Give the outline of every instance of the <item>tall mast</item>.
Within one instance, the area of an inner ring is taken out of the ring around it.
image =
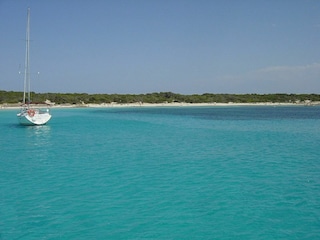
[[[30,40],[30,8],[28,8],[27,14],[27,18],[26,37],[26,47],[25,60],[25,64],[24,83],[24,89],[23,104],[27,103],[26,102],[26,89],[28,93],[28,99],[27,104],[30,104],[30,69],[29,62],[30,58],[29,54]]]

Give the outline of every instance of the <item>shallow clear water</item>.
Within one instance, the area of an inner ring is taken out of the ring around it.
[[[320,107],[198,107],[158,108],[52,109],[53,118],[47,126],[31,127],[21,127],[17,123],[15,110],[0,110],[0,239],[193,239],[320,239]]]

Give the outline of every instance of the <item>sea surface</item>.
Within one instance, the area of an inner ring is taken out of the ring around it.
[[[0,240],[23,239],[245,239],[320,239],[320,107],[275,107],[265,106],[217,107],[187,107],[51,109],[52,118],[48,125],[35,127],[25,127],[17,125],[16,110],[0,110]]]

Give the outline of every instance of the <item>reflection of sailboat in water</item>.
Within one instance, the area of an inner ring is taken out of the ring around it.
[[[30,44],[30,8],[28,8],[27,17],[26,43],[25,69],[24,76],[24,85],[23,104],[20,113],[17,114],[18,119],[21,125],[44,125],[50,120],[51,116],[49,112],[49,109],[46,109],[45,111],[38,108],[33,108],[30,106],[31,102],[30,93],[30,67],[29,62],[30,56],[29,52]],[[27,93],[27,102],[26,99],[26,91]]]
[[[52,157],[50,149],[52,149],[53,144],[51,130],[51,126],[49,125],[44,125],[38,126],[36,125],[31,128],[27,127],[28,128],[23,128],[25,131],[25,135],[27,139],[32,139],[32,141],[26,141],[26,147],[31,150],[29,151],[33,151],[36,153],[28,156],[29,159],[33,159],[33,161],[37,161],[38,163],[42,162],[42,163],[46,162],[48,163]],[[36,158],[33,156],[37,156]]]

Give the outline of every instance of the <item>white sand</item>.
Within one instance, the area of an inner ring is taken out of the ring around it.
[[[113,103],[91,104],[62,104],[52,105],[48,108],[81,108],[85,107],[96,108],[107,108],[128,107],[187,107],[191,107],[220,106],[293,106],[316,105],[320,105],[320,102],[316,102],[286,103],[273,103],[269,102],[261,103],[235,103],[229,102],[231,103],[129,103],[125,104]],[[21,107],[17,104],[0,104],[0,109],[18,109]],[[34,107],[42,108],[46,108],[48,105],[35,105]]]
[[[125,104],[117,103],[113,103],[91,104],[93,103],[87,104],[54,104],[49,106],[49,108],[82,108],[86,107],[93,108],[105,108],[128,107],[196,107],[219,106],[291,106],[320,105],[320,102],[311,102],[307,102],[293,103],[273,103],[269,102],[259,103],[232,103],[234,102],[226,103],[170,103],[123,103]],[[0,104],[0,109],[20,109],[20,104]],[[47,108],[48,106],[44,104],[40,104],[38,105],[34,105],[34,107],[39,108]]]

